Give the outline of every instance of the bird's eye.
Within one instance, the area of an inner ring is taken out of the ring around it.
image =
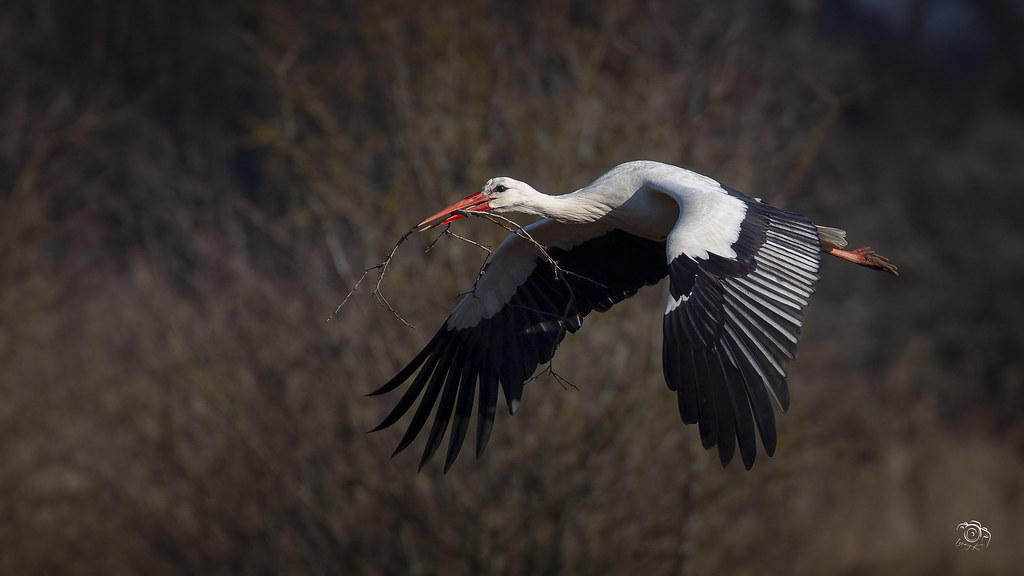
[[[506,191],[509,189],[504,185],[499,185],[494,188],[495,193],[496,192],[501,193]]]

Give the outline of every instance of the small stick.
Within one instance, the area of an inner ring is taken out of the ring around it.
[[[498,214],[472,211],[459,210],[454,214],[482,217],[500,226],[506,230],[530,242],[545,258],[552,266],[558,279],[559,275],[566,276],[571,276],[591,283],[598,287],[605,288],[604,284],[590,278],[562,268],[550,255],[544,246],[538,242],[521,226],[514,221]]]
[[[327,319],[328,322],[336,315],[341,308],[348,300],[365,278],[368,273],[373,270],[379,270],[379,275],[375,287],[371,292],[380,305],[387,308],[398,320],[408,327],[413,328],[413,325],[406,321],[397,311],[383,295],[381,288],[381,284],[389,266],[398,249],[411,234],[417,230],[414,227],[401,237],[383,261],[375,266],[366,269],[345,298]]]
[[[493,250],[487,246],[464,237],[457,234],[453,232],[448,229],[445,230],[445,235],[450,236],[454,238],[478,247],[489,255],[493,253]]]
[[[539,378],[547,373],[566,390],[571,389],[579,391],[579,388],[568,379],[555,371],[553,367],[553,361],[549,361],[546,367],[529,378],[524,383],[524,385],[529,383]]]
[[[332,313],[327,317],[326,321],[328,322],[332,320],[351,297],[362,282],[370,270],[376,269],[379,265],[378,266],[372,267],[364,271],[357,282],[353,286],[352,288]]]

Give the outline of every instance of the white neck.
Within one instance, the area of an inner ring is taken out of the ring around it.
[[[583,194],[579,191],[573,193],[556,196],[549,196],[538,192],[535,196],[531,197],[531,204],[529,213],[562,222],[571,223],[585,223],[595,221],[606,215],[610,211],[611,207],[595,201],[594,196]]]

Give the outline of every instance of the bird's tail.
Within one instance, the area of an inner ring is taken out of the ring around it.
[[[843,249],[848,243],[846,239],[846,231],[841,229],[823,226],[816,226],[819,238],[823,251],[833,248]]]

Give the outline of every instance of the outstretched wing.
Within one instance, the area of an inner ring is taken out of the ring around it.
[[[594,310],[603,311],[636,293],[640,287],[656,283],[666,275],[665,243],[642,238],[602,224],[564,224],[545,219],[523,229],[528,236],[544,247],[558,268],[528,239],[511,233],[492,255],[471,293],[464,296],[445,324],[419,354],[389,382],[371,394],[390,392],[412,378],[411,384],[392,411],[375,430],[383,429],[397,422],[419,400],[419,404],[395,453],[407,447],[421,430],[436,405],[436,413],[422,454],[421,467],[435,454],[451,424],[445,471],[451,467],[463,444],[475,402],[477,407],[477,458],[484,452],[492,427],[500,385],[510,413],[514,413],[521,398],[524,384],[540,364],[550,361],[564,336],[581,328],[583,317]]]
[[[786,380],[788,363],[795,358],[803,317],[802,311],[814,290],[820,258],[820,245],[816,227],[807,218],[754,201],[729,188],[723,187],[730,201],[718,204],[734,211],[736,228],[724,248],[717,252],[692,249],[693,229],[679,223],[668,238],[670,291],[664,319],[663,368],[667,386],[677,392],[680,415],[685,423],[698,423],[702,444],[709,449],[717,444],[723,466],[732,459],[737,442],[745,467],[750,469],[756,456],[755,426],[769,457],[775,452],[776,434],[771,397],[784,412],[790,404]]]

